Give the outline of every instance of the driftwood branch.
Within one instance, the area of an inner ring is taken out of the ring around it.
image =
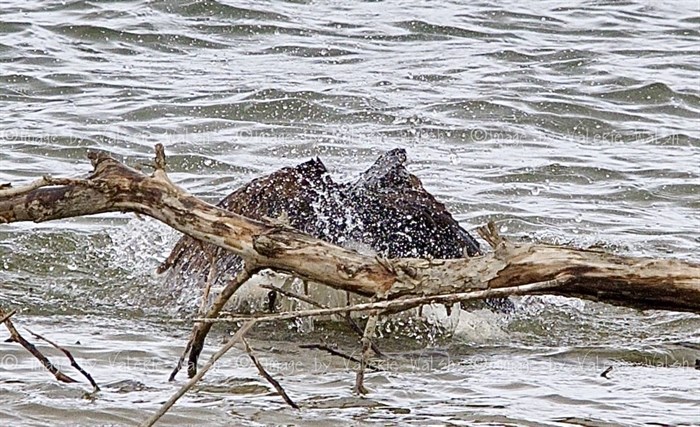
[[[299,348],[306,349],[314,349],[324,351],[331,355],[339,357],[349,361],[357,363],[361,363],[361,360],[351,355],[345,353],[335,348],[333,348],[325,344],[319,344],[307,344],[299,345]],[[365,368],[377,371],[382,371],[382,369],[376,366],[366,362]]]
[[[2,317],[0,317],[0,323],[4,323],[17,313],[17,311],[18,310],[14,309],[8,313],[2,315]],[[2,310],[1,308],[0,311]]]
[[[378,316],[377,314],[370,314],[365,327],[362,339],[361,340],[362,348],[360,362],[356,376],[356,381],[354,391],[358,394],[363,395],[369,393],[368,389],[364,385],[365,370],[369,362],[370,352],[371,348],[370,343],[376,332]]]
[[[198,315],[204,317],[207,313],[207,305],[209,298],[209,294],[217,271],[216,266],[216,254],[215,252],[210,255],[211,262],[203,294],[202,295]],[[169,378],[169,381],[174,381],[177,374],[181,369],[185,359],[193,347],[194,341],[203,342],[203,339],[200,335],[200,324],[194,324],[190,337],[178,361]],[[219,312],[213,312],[209,314],[216,316]]]
[[[212,355],[209,361],[185,384],[167,401],[163,404],[159,410],[141,425],[141,427],[149,427],[154,425],[172,406],[206,374],[220,358],[224,355],[236,344],[241,342],[247,332],[253,327],[256,322],[252,320],[243,324],[233,337],[218,351]]]
[[[498,241],[493,252],[475,258],[444,260],[404,259],[384,260],[339,247],[278,224],[252,220],[206,203],[192,196],[171,182],[163,169],[165,162],[162,145],[157,145],[156,171],[150,176],[125,166],[104,153],[89,153],[95,170],[86,178],[72,181],[66,185],[54,185],[20,191],[10,188],[0,190],[0,222],[41,221],[116,211],[130,211],[153,217],[184,233],[237,254],[245,261],[247,271],[252,272],[265,268],[292,273],[298,277],[362,295],[384,298],[444,294],[549,281],[565,275],[571,278],[558,286],[546,289],[546,293],[581,298],[637,308],[700,312],[700,264],[668,259],[634,258],[592,250],[583,250],[559,246]]]
[[[62,185],[79,185],[80,182],[69,179],[55,179],[47,175],[24,186],[14,187],[10,184],[5,184],[0,187],[0,194],[5,197],[9,197],[21,195],[42,187]]]
[[[10,339],[14,342],[17,342],[29,352],[59,381],[67,383],[73,383],[78,381],[60,371],[56,366],[33,345],[24,338],[17,330],[10,319],[14,312],[7,313],[0,307],[0,317],[11,335]]]
[[[242,340],[246,351],[249,357],[253,363],[256,367],[260,375],[273,386],[287,404],[291,407],[295,409],[299,409],[299,406],[288,396],[286,392],[278,381],[273,378],[264,368],[262,364],[257,359],[247,341],[244,337]]]
[[[243,268],[234,279],[230,281],[217,297],[207,313],[206,317],[212,318],[217,316],[234,293],[254,274],[246,268]],[[191,341],[188,364],[188,377],[193,378],[197,372],[197,361],[204,347],[204,343],[207,335],[211,328],[211,323],[197,323],[194,327]],[[174,379],[175,371],[171,377]]]
[[[427,296],[423,297],[403,298],[395,300],[389,300],[323,309],[317,309],[303,310],[265,315],[241,316],[234,316],[214,318],[209,317],[193,319],[195,322],[216,323],[227,323],[253,320],[264,322],[323,316],[354,312],[378,310],[384,312],[394,312],[407,310],[412,308],[431,303],[450,304],[457,302],[508,297],[506,296],[546,293],[546,290],[555,288],[561,285],[567,278],[563,278],[539,283],[534,283],[512,287],[480,290],[469,292]]]
[[[86,371],[79,365],[70,351],[60,346],[54,342],[28,329],[26,330],[37,339],[44,341],[63,353],[69,359],[71,366],[83,375],[89,382],[93,387],[94,392],[100,391],[100,388],[91,375]]]

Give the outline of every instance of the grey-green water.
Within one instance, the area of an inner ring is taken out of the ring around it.
[[[247,180],[318,155],[342,179],[358,174],[382,150],[405,146],[413,163],[409,166],[468,229],[495,219],[504,234],[580,246],[598,245],[618,253],[700,261],[700,2],[641,1],[511,2],[352,2],[0,1],[0,182],[21,182],[42,174],[71,175],[88,172],[87,148],[107,149],[133,165],[149,159],[154,143],[165,143],[174,180],[195,194],[214,201]],[[237,349],[164,419],[164,425],[368,424],[463,425],[617,425],[700,424],[700,371],[691,368],[700,354],[700,317],[688,314],[646,313],[557,298],[521,300],[513,316],[485,315],[485,322],[506,334],[469,334],[435,342],[414,333],[387,347],[394,349],[388,371],[369,375],[370,396],[363,400],[352,395],[353,368],[319,353],[298,349],[292,340],[311,341],[333,333],[283,334],[275,342],[255,341],[265,362],[304,410],[285,408]],[[152,272],[178,236],[161,224],[116,214],[41,224],[0,225],[0,304],[22,310],[17,322],[68,346],[105,388],[93,399],[82,398],[87,385],[59,385],[17,345],[0,343],[0,422],[4,425],[73,425],[132,424],[146,418],[176,389],[166,378],[187,336],[187,326],[169,322],[179,315],[177,305],[192,306],[186,295],[172,295]],[[609,381],[598,374],[613,365]],[[418,350],[397,351],[411,341]]]

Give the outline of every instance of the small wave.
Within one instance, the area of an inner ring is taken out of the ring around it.
[[[540,23],[545,22],[549,27],[553,24],[565,24],[566,21],[557,18],[549,14],[535,14],[522,11],[518,12],[510,10],[494,9],[488,9],[479,12],[477,15],[483,18],[491,20],[504,20],[516,26],[522,24],[523,22]]]
[[[107,42],[111,41],[116,42],[128,42],[140,46],[154,48],[160,50],[173,50],[177,47],[196,48],[221,49],[229,47],[225,44],[181,34],[173,33],[155,33],[145,32],[139,33],[131,31],[111,29],[107,27],[91,25],[80,25],[73,24],[48,27],[55,33],[71,37],[82,42],[86,40]]]
[[[279,13],[250,8],[244,8],[228,5],[218,1],[210,0],[191,2],[180,5],[166,3],[154,5],[161,10],[168,13],[189,17],[200,17],[207,16],[233,20],[242,19],[254,19],[264,21],[272,20],[281,21],[290,21],[289,17]]]
[[[683,100],[691,105],[700,106],[700,96],[675,91],[665,83],[657,82],[640,86],[621,90],[608,91],[604,93],[598,93],[598,97],[638,104],[656,104],[669,103],[678,98]]]
[[[320,47],[313,47],[293,45],[283,46],[276,46],[265,49],[256,54],[285,54],[308,58],[325,57],[337,57],[357,54],[356,52],[344,49]]]
[[[232,24],[202,23],[196,23],[193,28],[201,32],[209,34],[215,34],[231,36],[238,36],[242,35],[253,36],[280,35],[307,36],[317,33],[308,29],[286,25],[276,25],[267,23],[247,24]]]
[[[411,32],[427,34],[449,37],[454,37],[476,39],[494,38],[509,39],[518,39],[519,37],[512,33],[495,32],[493,33],[474,30],[454,26],[434,24],[418,20],[412,20],[408,21],[402,21],[392,24],[399,28],[410,30]]]

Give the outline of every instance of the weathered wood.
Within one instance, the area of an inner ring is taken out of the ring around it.
[[[190,348],[188,362],[188,375],[191,379],[197,372],[197,361],[204,347],[205,340],[211,328],[211,324],[204,323],[202,324],[197,323],[193,327],[193,331],[188,345]],[[226,286],[218,296],[207,312],[207,317],[216,317],[234,293],[255,273],[247,268],[243,268]],[[177,373],[176,369],[171,376],[172,380]]]
[[[215,353],[211,357],[198,373],[194,376],[176,392],[161,406],[159,410],[140,425],[142,427],[151,427],[190,389],[213,367],[215,363],[238,343],[242,341],[246,333],[255,325],[256,321],[252,320],[243,324],[238,330],[235,335],[228,340],[226,344]]]
[[[72,180],[67,185],[33,188],[28,191],[0,190],[0,222],[41,221],[113,211],[129,211],[151,216],[192,237],[232,252],[241,257],[250,271],[266,268],[290,273],[302,278],[363,295],[385,298],[464,292],[471,290],[503,287],[566,278],[561,285],[540,292],[581,298],[637,308],[700,312],[700,264],[676,260],[636,258],[559,246],[509,242],[492,237],[496,247],[493,252],[470,259],[430,260],[405,258],[395,259],[368,256],[324,241],[289,227],[264,220],[253,220],[201,201],[174,185],[160,167],[150,177],[128,167],[102,153],[91,153],[95,171],[85,179]],[[163,148],[159,146],[158,167],[164,164]]]
[[[72,367],[74,368],[84,376],[90,383],[93,387],[93,391],[97,392],[101,390],[100,388],[92,376],[79,365],[70,351],[43,336],[31,331],[32,330],[27,329],[28,332],[37,339],[44,341],[49,344],[56,349],[62,352],[68,359]]]
[[[67,383],[73,383],[78,381],[60,371],[51,361],[32,344],[28,341],[19,333],[10,319],[15,312],[6,313],[2,307],[0,307],[0,318],[10,333],[10,340],[19,344],[27,350],[31,354],[59,381]]]

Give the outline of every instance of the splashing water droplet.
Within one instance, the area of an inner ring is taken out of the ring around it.
[[[458,165],[460,162],[460,160],[456,153],[451,153],[449,157],[450,161],[452,165]]]

